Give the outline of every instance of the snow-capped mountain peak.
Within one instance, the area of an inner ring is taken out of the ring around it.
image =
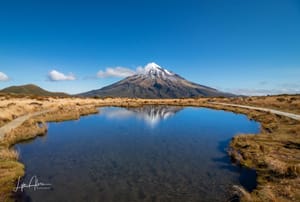
[[[145,72],[156,71],[162,71],[163,70],[162,67],[161,67],[157,64],[153,62],[152,63],[148,63],[145,67]]]
[[[148,76],[151,76],[151,78],[157,77],[161,78],[165,78],[164,79],[168,77],[173,76],[174,74],[167,70],[163,68],[157,64],[153,62],[152,63],[148,63],[145,67],[144,70],[144,74]]]
[[[172,98],[195,97],[211,97],[224,96],[228,97],[233,95],[227,93],[221,92],[215,89],[188,81],[179,75],[169,71],[163,68],[156,63],[152,62],[147,64],[146,66],[137,68],[136,74],[129,76],[124,79],[105,87],[80,94],[82,96],[98,96],[103,97],[107,96],[120,97],[143,98]],[[155,120],[156,120],[155,116],[152,116],[148,119]]]

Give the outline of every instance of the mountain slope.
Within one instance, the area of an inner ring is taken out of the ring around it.
[[[0,91],[0,93],[8,93],[13,94],[28,95],[45,96],[61,96],[66,97],[64,96],[69,96],[68,94],[57,92],[50,92],[43,89],[35,85],[31,84],[26,84],[28,85],[17,86],[13,86],[5,88]]]
[[[143,98],[173,98],[194,97],[198,97],[202,96],[207,97],[227,96],[232,96],[231,94],[225,93],[209,87],[197,84],[186,80],[180,76],[160,67],[160,66],[154,63],[150,63],[144,68],[143,72],[130,76],[120,81],[113,84],[97,90],[93,90],[79,95],[84,96],[96,96],[103,97],[107,96],[116,97],[127,97],[134,98],[132,97]]]

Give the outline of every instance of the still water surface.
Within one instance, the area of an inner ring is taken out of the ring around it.
[[[230,160],[225,151],[231,138],[238,133],[259,133],[259,123],[248,120],[246,116],[233,113],[202,108],[187,108],[160,106],[149,106],[142,108],[130,109],[109,107],[101,108],[99,114],[83,117],[79,120],[56,123],[49,123],[49,130],[47,135],[36,139],[32,141],[19,144],[15,147],[20,151],[21,161],[26,165],[26,174],[24,182],[28,182],[32,176],[37,176],[40,182],[53,184],[51,190],[26,190],[22,195],[21,201],[48,202],[65,201],[80,202],[91,201],[111,202],[158,201],[184,202],[193,201],[225,201],[230,197],[233,184],[242,185],[248,189],[252,189],[255,185],[255,172],[240,168],[231,164]]]

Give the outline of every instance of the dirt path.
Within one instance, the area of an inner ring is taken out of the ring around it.
[[[266,108],[257,107],[242,105],[234,104],[222,103],[216,102],[212,102],[210,103],[215,104],[229,106],[238,107],[242,108],[251,109],[262,111],[264,111],[279,115],[285,116],[296,120],[300,120],[300,115],[295,114],[291,113],[285,112],[280,111]]]
[[[24,123],[27,120],[35,116],[51,111],[52,110],[44,110],[42,111],[41,111],[25,115],[24,115],[13,120],[0,128],[0,140],[4,137],[6,133],[18,127]]]

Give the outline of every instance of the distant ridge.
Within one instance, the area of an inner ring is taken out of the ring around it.
[[[163,68],[158,65],[154,63],[150,63],[145,66],[143,71],[134,75],[128,77],[120,81],[108,86],[104,87],[100,89],[94,90],[79,94],[79,96],[92,97],[117,97],[140,98],[184,98],[207,97],[229,97],[234,96],[233,94],[225,93],[209,87],[191,82],[176,74]]]
[[[47,91],[38,86],[37,86],[33,84],[26,84],[28,85],[14,86],[8,87],[1,90],[0,93],[9,94],[24,95],[28,95],[45,96],[54,96],[65,97],[69,96],[68,94],[60,92],[53,92]]]

